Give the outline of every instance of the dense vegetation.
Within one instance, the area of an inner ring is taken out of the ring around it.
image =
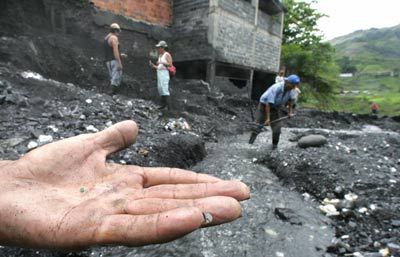
[[[339,76],[339,70],[335,60],[335,52],[331,44],[322,41],[322,36],[317,26],[318,19],[324,16],[311,7],[311,3],[300,2],[292,0],[284,0],[283,3],[286,7],[286,11],[284,25],[281,65],[286,69],[286,73],[297,73],[302,78],[302,101],[321,107],[327,108],[333,104],[335,90],[337,86],[337,79]]]
[[[286,9],[282,50],[281,65],[286,68],[287,73],[298,73],[301,77],[303,82],[301,88],[303,92],[301,100],[304,106],[321,108],[332,110],[361,113],[369,113],[371,102],[377,102],[381,108],[379,113],[389,115],[400,115],[400,87],[398,82],[400,70],[400,25],[391,28],[381,29],[372,29],[364,31],[357,31],[329,42],[322,42],[322,35],[317,26],[318,20],[326,15],[317,12],[311,5],[318,0],[305,2],[290,0],[283,0]],[[339,73],[351,73],[354,77],[346,78],[340,78]]]

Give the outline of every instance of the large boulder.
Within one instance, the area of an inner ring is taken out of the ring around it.
[[[298,146],[302,148],[313,147],[319,147],[327,143],[327,138],[321,135],[309,135],[301,138],[300,139],[298,142]]]

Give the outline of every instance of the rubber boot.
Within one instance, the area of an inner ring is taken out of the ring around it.
[[[171,110],[170,96],[165,96],[165,105],[167,110]]]
[[[157,108],[160,110],[163,109],[167,106],[166,100],[166,96],[161,96],[161,100],[160,103],[161,101],[161,106]]]
[[[272,150],[278,149],[277,148],[279,141],[280,137],[280,133],[276,133],[275,135],[273,132],[272,139]]]
[[[253,144],[258,135],[257,133],[253,132],[252,131],[251,136],[248,143],[251,144]]]
[[[119,89],[119,87],[115,85],[111,85],[112,91],[112,95],[114,95],[118,93]]]

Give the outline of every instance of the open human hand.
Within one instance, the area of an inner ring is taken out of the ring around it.
[[[30,152],[17,161],[0,161],[0,245],[13,245],[40,248],[79,249],[93,245],[116,244],[135,246],[172,241],[201,227],[233,221],[241,215],[240,201],[249,198],[249,188],[239,181],[225,181],[211,176],[173,168],[147,168],[130,165],[122,165],[105,162],[107,155],[129,146],[135,141],[139,130],[133,121],[123,121],[98,133],[81,135],[43,146]],[[204,219],[211,216],[212,220]]]

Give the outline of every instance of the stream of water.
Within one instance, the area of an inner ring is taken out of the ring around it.
[[[154,256],[223,257],[243,257],[247,256],[256,257],[317,257],[325,255],[326,247],[330,245],[334,232],[328,219],[318,210],[318,204],[294,191],[284,187],[269,169],[257,163],[257,156],[269,153],[265,150],[270,138],[269,133],[261,133],[255,145],[247,145],[248,135],[242,135],[207,145],[208,157],[191,169],[211,174],[226,179],[239,179],[251,187],[251,199],[242,204],[243,216],[235,222],[211,228],[202,229],[173,242],[161,245],[148,246],[139,248],[116,247],[96,248],[92,250],[91,256]],[[280,146],[280,154],[284,154],[283,148],[293,145],[288,140],[290,133],[285,130]]]

